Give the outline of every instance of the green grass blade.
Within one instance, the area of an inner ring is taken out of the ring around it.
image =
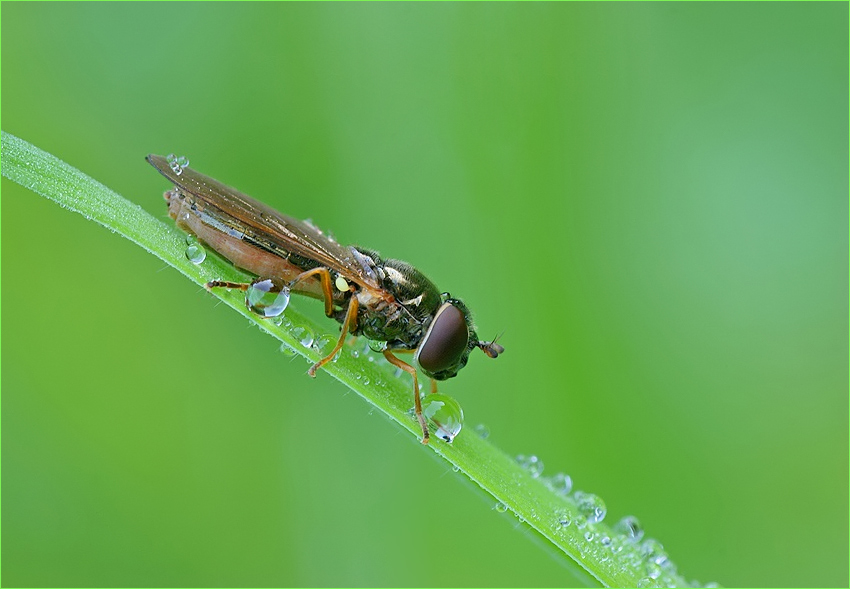
[[[540,535],[562,556],[578,577],[590,584],[631,587],[670,586],[689,586],[654,540],[634,541],[603,522],[587,522],[590,511],[578,495],[558,492],[555,478],[536,477],[532,469],[522,467],[517,461],[471,431],[465,431],[450,445],[434,438],[428,448],[442,457],[493,497],[494,504],[511,511]],[[171,224],[163,223],[129,201],[55,157],[10,134],[3,132],[1,160],[3,176],[124,236],[172,266],[200,286],[212,279],[243,281],[247,276],[212,254],[199,266],[185,258],[186,235]],[[340,354],[338,360],[327,365],[324,369],[416,437],[420,436],[418,424],[410,414],[412,402],[409,381],[395,377],[393,369],[385,363],[368,361],[365,351],[356,358],[350,353]],[[315,362],[329,351],[337,336],[289,308],[280,324],[260,319],[247,310],[239,293],[218,291],[215,296],[300,355]]]

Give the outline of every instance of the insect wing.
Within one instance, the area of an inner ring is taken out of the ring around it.
[[[310,224],[287,216],[244,194],[188,167],[181,167],[179,175],[165,157],[151,154],[146,158],[160,173],[184,191],[190,193],[203,205],[215,208],[223,213],[221,220],[234,225],[231,229],[243,234],[255,245],[284,257],[291,252],[303,257],[315,260],[322,265],[365,287],[381,289],[374,277],[368,275],[349,248],[336,243]]]

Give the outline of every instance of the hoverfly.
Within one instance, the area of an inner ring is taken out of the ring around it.
[[[310,376],[333,359],[342,347],[348,334],[386,342],[383,353],[388,362],[412,375],[415,413],[422,431],[422,443],[428,443],[429,431],[422,411],[416,368],[398,358],[393,353],[411,352],[423,373],[432,379],[432,392],[436,390],[436,381],[454,377],[467,363],[470,352],[477,347],[493,359],[505,350],[495,341],[478,340],[469,310],[462,301],[438,290],[436,286],[416,268],[400,260],[382,258],[373,250],[357,246],[342,246],[308,222],[291,218],[242,193],[196,171],[170,156],[149,155],[146,160],[175,185],[164,193],[170,215],[179,227],[195,236],[236,266],[258,276],[251,283],[237,283],[215,280],[207,283],[206,288],[258,289],[271,294],[292,292],[323,300],[325,314],[342,324],[340,337],[332,351],[308,370]]]

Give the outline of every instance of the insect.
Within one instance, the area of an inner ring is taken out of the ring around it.
[[[308,222],[293,219],[244,194],[190,168],[184,159],[149,155],[146,160],[175,185],[164,193],[170,215],[180,228],[194,235],[236,266],[258,276],[250,283],[238,283],[215,280],[207,283],[206,288],[233,288],[259,295],[245,297],[248,307],[264,316],[275,316],[286,308],[265,303],[280,293],[292,292],[322,300],[326,315],[342,324],[340,337],[332,351],[308,370],[310,376],[336,356],[350,333],[386,343],[382,354],[389,362],[412,376],[415,414],[422,431],[422,444],[428,443],[429,432],[422,410],[416,368],[396,357],[395,353],[411,352],[423,373],[432,379],[432,392],[436,391],[436,381],[454,377],[467,363],[470,352],[477,347],[493,359],[505,350],[495,341],[478,340],[469,310],[461,300],[441,292],[422,272],[406,262],[382,258],[376,251],[358,246],[343,246]]]

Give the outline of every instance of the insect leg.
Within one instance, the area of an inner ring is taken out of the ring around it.
[[[429,440],[429,433],[426,421],[422,412],[421,400],[420,399],[416,369],[412,366],[394,356],[390,350],[384,350],[383,355],[393,365],[409,373],[413,378],[414,400],[414,405],[415,413],[423,433],[422,443],[427,444]]]
[[[431,394],[436,394],[438,391],[437,382],[434,378],[430,379],[430,389]]]
[[[356,297],[351,297],[342,328],[341,333],[336,345],[329,355],[322,359],[311,367],[307,372],[311,377],[315,377],[316,371],[324,365],[332,360],[342,347],[346,338],[350,332],[356,325],[357,312],[359,305],[358,301]]]
[[[295,277],[289,284],[290,289],[297,283],[313,276],[317,276],[321,279],[322,290],[324,295],[325,311],[326,316],[333,317],[333,293],[331,277],[329,270],[324,267],[319,267],[304,272]],[[344,335],[348,333],[346,330],[343,330]]]

